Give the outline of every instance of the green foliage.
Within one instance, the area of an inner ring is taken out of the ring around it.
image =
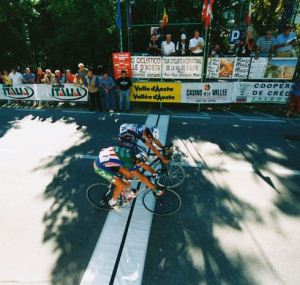
[[[9,68],[16,65],[25,66],[30,65],[34,67],[41,66],[45,68],[76,68],[78,62],[83,62],[88,65],[107,65],[111,56],[111,52],[118,50],[118,32],[115,25],[116,0],[13,0],[9,1],[0,1],[0,31],[2,40],[0,47],[0,69]],[[149,23],[158,26],[158,22],[162,17],[164,1],[169,17],[169,23],[184,23],[178,26],[169,26],[175,41],[179,37],[180,31],[184,30],[191,36],[195,27],[204,34],[204,28],[203,23],[192,25],[184,25],[201,21],[202,1],[196,0],[134,0],[132,6],[133,24],[144,24],[149,26],[132,28],[132,35],[133,51],[145,51],[150,35]],[[229,30],[236,26],[240,28],[243,24],[249,1],[227,0],[216,0],[214,7],[214,17],[209,41],[219,43],[227,49]],[[257,34],[263,33],[265,29],[270,28],[276,30],[287,0],[253,0],[252,22]],[[123,19],[124,45],[127,50],[127,36],[125,2],[122,3]]]

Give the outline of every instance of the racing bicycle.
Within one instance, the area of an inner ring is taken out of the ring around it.
[[[185,171],[180,165],[172,163],[173,153],[173,147],[170,146],[162,150],[164,156],[171,161],[168,165],[163,164],[160,159],[156,156],[148,165],[157,170],[157,175],[144,175],[153,183],[167,188],[162,196],[155,196],[153,191],[137,180],[127,180],[132,184],[134,183],[138,186],[132,188],[123,190],[123,191],[118,199],[118,205],[122,207],[129,203],[134,199],[141,195],[143,204],[148,211],[158,215],[170,215],[176,213],[181,206],[181,198],[173,189],[180,186],[184,182],[185,176]],[[88,201],[95,207],[102,210],[110,210],[111,208],[107,202],[112,198],[113,190],[113,184],[97,183],[88,187],[86,193]]]

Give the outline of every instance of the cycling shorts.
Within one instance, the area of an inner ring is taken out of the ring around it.
[[[112,183],[113,180],[116,175],[114,172],[110,171],[106,168],[103,167],[101,168],[96,165],[96,162],[94,162],[93,166],[96,174],[102,177],[108,181]]]

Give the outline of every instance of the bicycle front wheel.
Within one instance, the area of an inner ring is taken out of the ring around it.
[[[184,182],[185,176],[185,171],[182,166],[181,166],[177,164],[170,164],[165,168],[167,169],[161,169],[157,172],[159,172],[159,176],[158,181],[157,180],[158,185],[170,188],[174,188],[178,187]]]
[[[149,190],[144,194],[143,199],[143,203],[146,209],[151,212],[157,215],[167,216],[175,213],[180,209],[181,205],[181,199],[179,195],[174,191],[170,189],[166,189],[163,195],[158,197],[154,195],[153,191]]]
[[[112,192],[110,188],[107,184],[101,183],[97,183],[88,187],[86,191],[87,200],[96,208],[102,210],[110,210],[111,208],[108,203],[108,202],[112,197]]]

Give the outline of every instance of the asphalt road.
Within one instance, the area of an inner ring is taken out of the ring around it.
[[[178,214],[168,217],[154,217],[150,235],[142,284],[148,285],[157,284],[280,284],[297,285],[299,280],[300,228],[299,185],[300,179],[299,152],[300,121],[271,117],[266,114],[219,112],[201,113],[190,116],[182,114],[171,116],[167,139],[176,146],[178,157],[184,166],[187,174],[185,183],[177,190],[184,202]],[[91,156],[97,155],[99,148],[114,144],[120,123],[126,122],[144,123],[147,117],[143,114],[109,114],[47,110],[37,111],[28,110],[0,109],[0,116],[0,254],[0,284],[37,284],[70,285],[79,284],[88,264],[108,214],[92,209],[85,198],[85,188],[100,180],[93,172]]]

